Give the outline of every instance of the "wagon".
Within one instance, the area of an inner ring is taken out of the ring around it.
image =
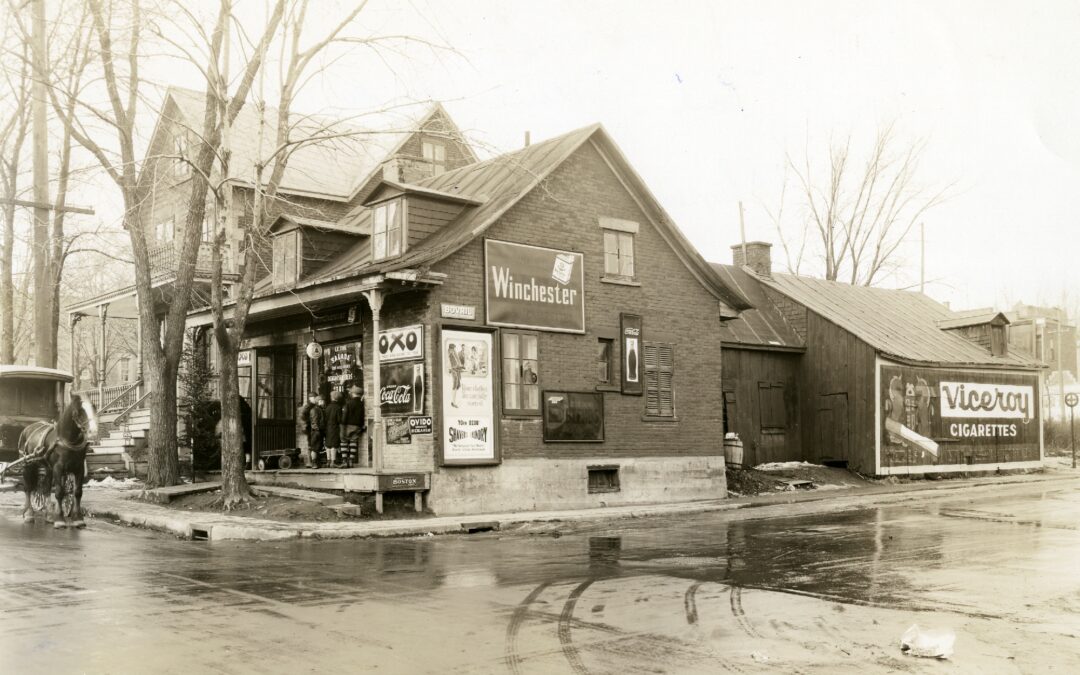
[[[24,456],[19,456],[19,439],[24,429],[36,421],[56,421],[62,408],[66,385],[73,381],[73,376],[64,371],[41,367],[0,365],[0,479],[7,477],[21,479],[25,466],[30,463],[37,463],[37,469],[45,479],[36,481],[39,488],[30,494],[30,506],[36,512],[45,512],[48,502],[50,480],[46,479],[47,467],[40,460],[45,452],[31,453]],[[74,504],[74,485],[69,485],[65,492],[65,503],[60,507],[70,510]],[[74,482],[75,476],[69,473],[64,479]]]
[[[257,465],[257,469],[261,471],[275,467],[284,470],[299,464],[300,458],[300,448],[282,448],[280,449],[266,450],[260,451]]]

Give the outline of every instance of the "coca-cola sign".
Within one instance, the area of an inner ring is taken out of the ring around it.
[[[380,364],[380,383],[379,400],[382,416],[416,415],[423,413],[425,385],[423,363],[415,363],[401,364]]]

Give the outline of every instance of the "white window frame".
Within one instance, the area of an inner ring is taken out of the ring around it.
[[[372,217],[372,260],[377,261],[397,257],[406,252],[407,246],[406,221],[405,213],[406,209],[406,203],[404,199],[398,198],[374,206]]]
[[[601,230],[604,255],[604,279],[616,281],[633,282],[637,279],[636,251],[637,247],[636,237],[639,231],[639,224],[633,221],[601,217],[599,221]]]
[[[155,239],[158,244],[164,244],[171,243],[175,237],[175,216],[171,215],[162,219],[155,223]]]

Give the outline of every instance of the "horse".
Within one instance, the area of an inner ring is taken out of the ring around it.
[[[23,472],[25,498],[22,513],[25,519],[32,519],[31,494],[40,488],[44,494],[52,490],[57,510],[63,520],[55,520],[54,527],[85,527],[81,509],[82,486],[85,475],[85,459],[90,440],[98,436],[98,420],[93,405],[76,394],[72,394],[69,402],[57,422],[38,421],[30,424],[22,431],[19,441],[19,456],[31,455],[44,450],[44,455],[39,460],[27,462]],[[74,521],[70,521],[72,509],[63,509],[63,503],[69,489],[74,494]],[[70,473],[74,478],[74,486],[69,486],[66,478]]]

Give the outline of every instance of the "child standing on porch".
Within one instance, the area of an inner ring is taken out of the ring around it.
[[[309,452],[312,464],[312,468],[318,468],[318,455],[323,449],[324,440],[326,415],[325,410],[325,400],[320,396],[312,394],[315,404],[309,411],[310,432],[309,433]]]
[[[342,468],[338,461],[338,452],[341,442],[342,407],[341,403],[343,398],[342,392],[335,391],[330,394],[330,401],[325,410],[325,443],[328,463],[331,468]]]

